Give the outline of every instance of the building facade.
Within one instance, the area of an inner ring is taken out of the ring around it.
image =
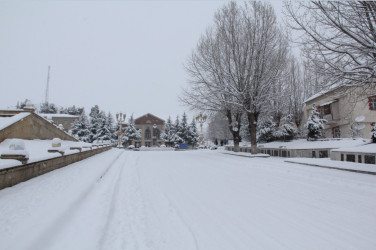
[[[340,138],[359,137],[370,139],[371,137],[370,133],[372,124],[376,122],[376,91],[368,89],[354,88],[337,87],[325,92],[318,93],[305,101],[304,116],[304,123],[306,122],[311,112],[313,104],[315,104],[322,118],[328,120],[325,124],[324,135],[327,138]]]
[[[64,130],[69,131],[71,128],[74,122],[74,121],[79,119],[79,116],[72,115],[66,114],[45,114],[41,113],[37,115],[39,115],[51,122],[59,126],[60,124],[63,126]]]
[[[16,138],[30,140],[37,139],[44,140],[48,139],[59,138],[63,140],[76,141],[78,140],[65,132],[49,122],[37,114],[35,114],[33,110],[24,110],[0,110],[0,142],[6,139]]]
[[[159,146],[165,143],[161,139],[160,134],[164,131],[165,121],[153,115],[148,113],[148,114],[142,116],[136,119],[135,120],[135,125],[137,129],[141,129],[142,138],[133,142],[136,147],[144,146],[148,147]]]

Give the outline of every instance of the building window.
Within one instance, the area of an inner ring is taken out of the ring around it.
[[[346,161],[351,162],[355,162],[355,155],[351,154],[347,154],[349,155],[346,155]]]
[[[158,128],[153,128],[153,137],[156,137],[154,138],[159,139],[160,135],[160,132]]]
[[[340,128],[339,127],[336,127],[332,128],[333,139],[334,138],[340,138]]]
[[[376,96],[372,96],[368,98],[369,100],[369,109],[372,110],[376,110]]]
[[[375,164],[375,156],[373,155],[365,155],[364,158],[364,162],[368,164]]]
[[[151,132],[149,126],[145,131],[145,138],[146,140],[150,140],[151,138]]]
[[[324,116],[327,115],[331,114],[331,110],[330,105],[326,105],[322,107],[322,112]]]

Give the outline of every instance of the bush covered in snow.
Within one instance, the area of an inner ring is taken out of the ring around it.
[[[320,115],[316,108],[315,104],[313,104],[311,113],[305,125],[304,126],[307,130],[308,128],[307,140],[312,139],[317,139],[321,137],[322,137],[322,131],[324,128],[324,123],[327,122],[325,119],[320,118]]]

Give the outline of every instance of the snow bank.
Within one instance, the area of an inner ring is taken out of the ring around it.
[[[29,155],[29,159],[28,163],[45,160],[61,156],[61,153],[49,153],[47,149],[58,149],[55,147],[51,147],[53,140],[25,140],[17,139],[23,142],[27,150]],[[79,142],[61,140],[61,147],[58,147],[65,150],[65,155],[77,153],[77,150],[70,150],[69,147],[82,147],[82,145],[90,145],[90,144]],[[9,147],[14,139],[5,139],[0,145],[0,153],[8,153]],[[17,160],[18,164],[8,162],[14,160],[8,160],[0,159],[0,169],[9,167],[10,165],[13,166],[22,165]],[[91,149],[86,149],[89,150]]]
[[[141,147],[140,146],[139,151],[174,151],[175,149],[176,148],[166,147]]]
[[[304,149],[327,148],[331,148],[352,147],[356,147],[364,145],[369,143],[370,140],[360,139],[348,139],[344,138],[346,139],[333,139],[313,141],[308,141],[304,139],[292,140],[294,141],[286,142],[276,142],[278,141],[267,143],[262,143],[258,144],[258,147],[262,146],[265,148],[275,148],[286,147],[286,149]]]

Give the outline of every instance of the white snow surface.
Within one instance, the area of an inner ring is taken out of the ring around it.
[[[25,143],[25,149],[28,153],[29,159],[28,163],[49,159],[62,156],[60,153],[49,153],[47,149],[62,149],[65,151],[65,155],[76,153],[79,151],[77,150],[71,150],[68,148],[75,146],[79,147],[83,145],[82,142],[77,142],[71,141],[61,140],[62,145],[58,148],[52,148],[52,140],[24,140],[20,139]],[[0,169],[11,167],[19,165],[22,165],[21,162],[12,160],[4,159],[0,159]],[[7,139],[0,143],[0,155],[3,153],[9,153],[9,146],[12,142],[13,139]]]
[[[361,139],[344,138],[342,139],[330,139],[326,140],[308,141],[304,139],[292,140],[294,141],[286,142],[282,142],[278,141],[266,143],[261,143],[257,145],[260,146],[264,146],[264,148],[278,148],[282,146],[286,147],[288,149],[304,149],[327,148],[333,148],[352,147],[356,147],[364,145],[369,143],[370,141],[371,140]]]
[[[308,167],[287,163],[282,158],[248,158],[223,154],[214,151],[137,152],[113,149],[87,159],[0,191],[0,240],[2,249],[111,249],[142,249],[180,250],[189,249],[217,250],[268,249],[376,249],[376,176],[320,168]]]
[[[290,159],[286,159],[286,161],[293,162],[297,163],[310,164],[326,167],[331,168],[338,168],[352,170],[357,170],[371,172],[376,173],[376,165],[374,164],[357,163],[341,161],[330,160],[329,158],[288,158]]]
[[[17,114],[11,117],[0,117],[0,130],[4,130],[3,129],[8,127],[13,124],[23,119],[29,115],[31,114],[28,112],[23,112],[18,114]]]
[[[355,152],[372,153],[376,153],[376,143],[372,143],[368,144],[355,147],[346,147],[337,149],[333,149],[332,151],[347,152]]]

